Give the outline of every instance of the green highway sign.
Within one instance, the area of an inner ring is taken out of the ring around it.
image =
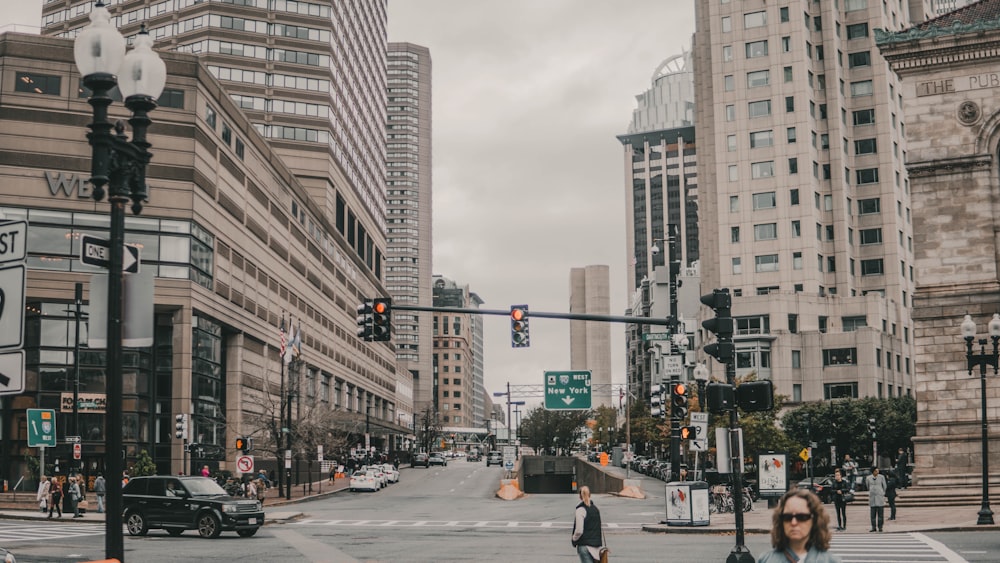
[[[28,439],[28,447],[55,447],[57,444],[56,431],[56,418],[54,409],[27,409]]]
[[[643,333],[642,336],[643,341],[667,341],[671,340],[672,336],[671,332],[651,332],[647,333]]]
[[[544,409],[549,410],[583,410],[590,409],[592,404],[591,385],[591,371],[546,371],[545,375],[545,398]]]

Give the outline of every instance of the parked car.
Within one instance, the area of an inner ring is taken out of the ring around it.
[[[425,468],[429,467],[429,458],[428,454],[424,453],[417,453],[414,457],[411,463],[411,467],[416,467],[421,466]]]
[[[388,487],[388,478],[384,470],[381,465],[362,466],[362,470],[372,471],[379,483],[380,488]]]
[[[381,467],[386,476],[387,482],[390,483],[398,483],[400,474],[399,475],[399,471],[391,464],[387,463],[381,465]]]
[[[429,455],[428,461],[428,465],[436,465],[447,466],[447,462],[446,458],[440,452],[435,452]]]
[[[200,536],[207,538],[216,538],[223,531],[235,531],[242,537],[252,537],[264,523],[264,513],[260,502],[256,500],[232,498],[216,481],[205,477],[187,476],[145,476],[131,478],[122,491],[124,520],[130,535],[137,536],[146,535],[149,529],[164,529],[172,536],[179,536],[186,530],[197,530]]]
[[[361,490],[365,490],[373,492],[377,492],[381,487],[381,483],[380,479],[373,470],[364,469],[355,471],[352,475],[350,481],[350,491],[354,492]]]
[[[487,454],[487,458],[486,463],[487,467],[494,465],[502,465],[503,463],[502,453],[498,451],[492,451]]]
[[[798,482],[797,488],[802,489],[810,489],[820,498],[823,503],[830,503],[833,499],[833,495],[832,484],[834,480],[834,476],[815,476],[817,477],[804,479]]]

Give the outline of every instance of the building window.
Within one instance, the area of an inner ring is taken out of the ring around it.
[[[797,158],[788,158],[788,166],[789,174],[797,174],[798,172]]]
[[[240,160],[243,160],[245,155],[245,147],[244,143],[240,138],[236,138],[235,145],[235,152],[237,156]]]
[[[791,38],[788,36],[783,36],[781,39],[781,44],[782,52],[790,52],[790,44]]]
[[[732,226],[731,229],[731,243],[740,243],[740,226]]]
[[[753,194],[753,210],[767,209],[776,207],[776,199],[775,192],[764,192]]]
[[[735,105],[726,105],[725,109],[726,121],[735,121]]]
[[[795,143],[797,139],[796,128],[794,127],[790,127],[786,129],[786,139],[789,144]]]
[[[818,328],[820,333],[826,333],[828,329],[828,317],[824,316],[818,316]]]
[[[789,113],[794,112],[794,96],[789,96],[785,98],[785,100],[786,112]]]
[[[742,272],[741,261],[741,257],[732,257],[732,274],[741,274]]]
[[[731,45],[725,45],[722,50],[723,58],[723,62],[729,62],[733,60],[733,51]]]
[[[15,91],[20,92],[51,95],[61,95],[61,76],[49,75],[31,72],[17,72],[15,76]]]
[[[735,90],[735,81],[733,75],[724,75],[724,91],[731,92]]]
[[[750,59],[751,58],[764,57],[768,55],[768,45],[766,40],[761,40],[759,41],[747,42],[745,45],[745,52],[746,58]]]
[[[798,314],[788,314],[788,328],[789,332],[793,334],[798,333]]]
[[[723,33],[727,33],[731,31],[731,19],[729,16],[721,17],[721,28]]]
[[[774,161],[764,161],[764,162],[751,163],[752,178],[757,179],[774,177]]]
[[[864,80],[866,81],[851,82],[851,93],[852,97],[867,96],[873,95],[873,80]]]
[[[733,152],[737,150],[737,141],[735,135],[727,135],[727,148],[728,152]]]
[[[764,287],[760,287],[756,288],[756,295],[766,295],[780,291],[780,286],[768,286]]]
[[[789,7],[780,7],[779,12],[780,22],[783,23],[789,22]]]
[[[856,171],[856,184],[859,185],[878,183],[878,168],[871,168],[869,169],[861,169]]]
[[[845,398],[858,398],[857,389],[857,382],[852,383],[834,383],[824,384],[824,399],[827,400]]]
[[[729,200],[730,204],[729,207],[731,213],[735,213],[739,211],[739,196],[730,196]]]
[[[773,272],[778,271],[778,254],[772,254],[770,255],[765,255],[755,256],[755,272]]]
[[[848,60],[849,68],[867,67],[871,67],[871,56],[869,51],[860,51],[862,52],[850,53],[848,55]]]
[[[766,240],[773,240],[777,239],[777,234],[776,223],[768,223],[766,224],[762,224],[754,225],[754,230],[755,240],[759,241]]]
[[[874,108],[870,108],[866,109],[858,110],[852,113],[853,119],[853,125],[857,126],[870,125],[875,124],[875,112]]]
[[[801,350],[791,350],[791,367],[794,369],[801,369]]]
[[[861,275],[865,276],[884,275],[884,260],[880,258],[878,259],[861,260]]]
[[[768,116],[771,114],[771,100],[761,100],[757,101],[749,102],[748,109],[749,117],[752,118]]]
[[[868,23],[859,23],[857,24],[851,24],[846,26],[846,32],[848,41],[849,40],[869,37],[869,30]]]
[[[156,101],[158,106],[165,108],[170,108],[183,109],[184,105],[184,91],[177,89],[164,89]]]
[[[733,182],[738,180],[738,165],[729,165],[728,170],[729,182]]]
[[[851,316],[842,318],[843,330],[845,332],[851,332],[856,331],[858,328],[867,327],[866,316]]]
[[[823,349],[823,362],[824,367],[844,365],[857,365],[857,348],[843,348],[841,349]]]
[[[216,126],[217,118],[217,113],[212,106],[207,105],[205,113],[205,122],[214,130]]]
[[[747,88],[752,88],[761,87],[769,85],[769,70],[761,70],[747,73]]]
[[[225,122],[223,122],[222,127],[221,136],[223,140],[227,146],[231,144],[232,138],[232,131],[229,125]]]
[[[766,26],[767,22],[766,11],[758,11],[744,14],[744,25],[746,30],[747,29]]]
[[[869,245],[882,244],[883,241],[881,228],[873,228],[871,229],[862,229],[860,232],[860,245]]]
[[[789,66],[783,67],[784,82],[791,82],[793,79],[793,67]]]
[[[800,220],[793,220],[791,223],[791,229],[792,237],[795,238],[801,237],[801,224]]]
[[[876,138],[869,138],[867,139],[854,140],[855,155],[877,154]]]
[[[880,213],[880,198],[873,198],[869,199],[863,199],[858,201],[858,207],[859,215],[874,214]]]
[[[760,148],[773,146],[773,131],[770,130],[753,132],[749,133],[750,145],[751,148]]]

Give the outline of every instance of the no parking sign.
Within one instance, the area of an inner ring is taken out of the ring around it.
[[[252,473],[254,469],[254,457],[249,455],[242,455],[237,458],[236,466],[239,473]]]

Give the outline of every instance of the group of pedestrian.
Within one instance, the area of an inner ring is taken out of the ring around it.
[[[61,483],[54,477],[41,476],[36,496],[41,513],[48,513],[48,518],[52,518],[54,512],[60,519],[63,514],[62,506],[65,498],[68,502],[68,509],[74,513],[73,518],[82,518],[87,487],[85,477],[81,474],[68,477]],[[106,481],[99,473],[94,483],[94,492],[97,499],[97,512],[103,513],[105,509]]]

